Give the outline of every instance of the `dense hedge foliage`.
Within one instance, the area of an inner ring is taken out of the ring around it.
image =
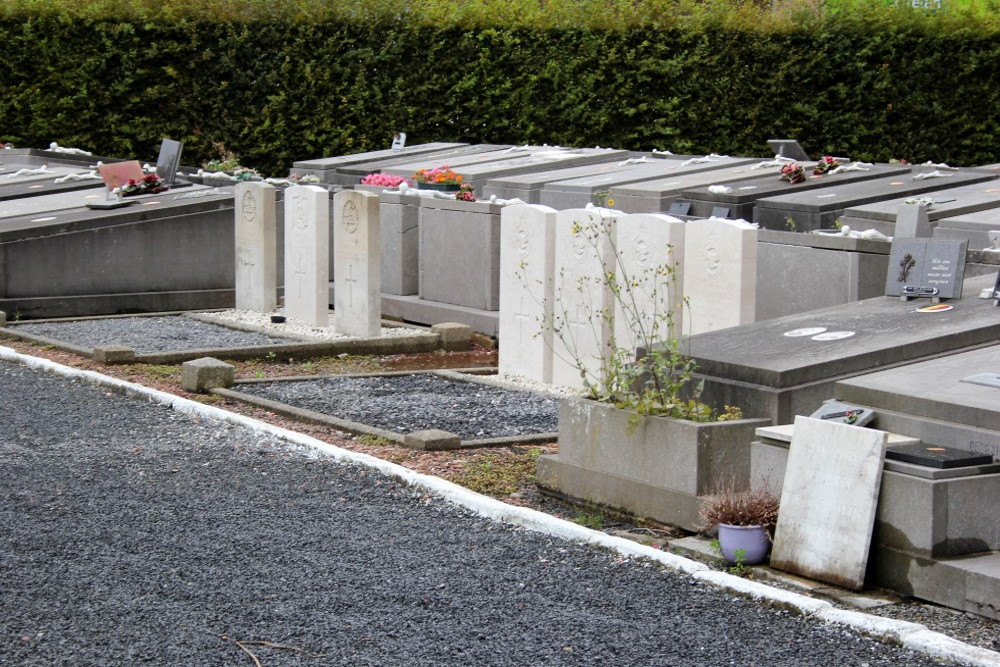
[[[822,12],[799,6],[772,11],[714,3],[580,2],[391,3],[386,0],[346,3],[252,0],[176,0],[145,4],[127,0],[7,0],[0,12],[0,57],[7,68],[0,82],[0,140],[38,148],[53,141],[106,154],[153,159],[162,136],[185,141],[185,164],[197,164],[214,156],[213,142],[221,142],[245,163],[274,174],[286,172],[292,160],[388,147],[393,131],[406,130],[409,144],[433,141],[532,143],[764,155],[768,138],[795,137],[813,154],[833,153],[871,160],[902,158],[968,165],[1000,161],[1000,23],[991,7],[935,15],[868,4]]]

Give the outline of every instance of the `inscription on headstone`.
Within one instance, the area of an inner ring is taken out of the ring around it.
[[[329,280],[329,191],[317,186],[292,186],[285,190],[285,308],[287,316],[304,321],[313,326],[329,326],[328,286]]]
[[[795,422],[787,462],[771,561],[773,567],[857,590],[863,587],[884,461],[887,436],[885,432],[797,416]]]
[[[892,245],[886,287],[886,296],[900,296],[905,293],[914,296],[935,296],[939,298],[961,298],[968,240],[910,239],[895,239]],[[920,288],[928,288],[925,292]]]
[[[334,196],[334,260],[335,288],[334,321],[338,333],[363,337],[376,337],[380,334],[381,303],[380,236],[379,198],[376,194],[358,191],[341,191]]]
[[[239,183],[235,189],[235,305],[237,309],[268,313],[273,311],[277,305],[276,262],[276,190],[273,186],[257,182]]]
[[[551,321],[554,304],[553,289],[553,274],[556,210],[538,205],[516,205],[504,207],[501,212],[500,251],[499,330],[499,370],[520,375],[539,382],[552,383],[552,338]]]

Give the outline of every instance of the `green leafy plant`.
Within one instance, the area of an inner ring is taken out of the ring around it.
[[[574,222],[571,232],[585,260],[603,263],[601,271],[579,277],[574,284],[563,275],[554,300],[553,314],[540,326],[551,331],[559,344],[554,351],[578,371],[586,393],[590,398],[630,410],[630,425],[636,425],[647,415],[665,416],[703,422],[710,421],[715,417],[710,407],[698,401],[702,385],[692,383],[696,369],[695,361],[681,351],[674,324],[673,287],[677,270],[677,263],[669,261],[632,271],[615,243],[614,222],[609,212],[585,222]],[[591,317],[592,332],[573,332],[571,313],[557,309],[563,301],[561,289],[573,289],[584,295],[591,294],[594,286],[610,295],[613,304],[591,309],[600,314]],[[595,370],[592,358],[585,353],[582,336],[596,334],[598,330],[608,330],[609,339]],[[647,352],[637,360],[635,350],[640,347]]]
[[[577,511],[575,517],[571,520],[575,523],[594,530],[602,530],[604,525],[604,512],[599,509],[589,511]]]

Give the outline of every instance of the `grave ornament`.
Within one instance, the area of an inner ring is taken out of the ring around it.
[[[967,240],[950,240],[919,238],[899,238],[894,241],[890,254],[890,269],[887,279],[886,296],[898,296],[904,301],[913,298],[931,298],[934,304],[941,299],[961,298],[962,285],[964,276]]]
[[[53,152],[65,154],[91,156],[91,152],[80,149],[59,146],[57,142],[51,142],[49,146],[48,150]]]

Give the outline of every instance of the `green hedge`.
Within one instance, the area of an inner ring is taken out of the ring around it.
[[[969,14],[930,17],[919,12],[858,7],[850,12],[811,13],[802,9],[775,14],[746,6],[727,12],[706,4],[704,11],[655,16],[649,3],[606,3],[605,21],[568,27],[568,14],[505,21],[498,2],[495,20],[432,14],[452,5],[429,3],[424,14],[407,5],[356,4],[353,16],[335,16],[330,8],[311,17],[298,10],[269,16],[261,3],[216,0],[217,16],[184,15],[186,5],[166,2],[158,20],[133,13],[139,3],[108,0],[73,12],[54,0],[12,0],[0,18],[0,57],[8,69],[0,80],[0,139],[38,148],[53,141],[106,154],[153,159],[162,136],[185,141],[185,164],[201,163],[214,156],[213,142],[221,142],[250,165],[272,174],[285,173],[293,160],[388,147],[393,131],[406,130],[409,144],[433,141],[532,143],[764,155],[768,138],[795,137],[813,154],[836,153],[868,160],[933,160],[965,165],[1000,162],[1000,35],[994,15],[979,19]],[[625,15],[625,6],[643,9],[630,20],[606,20]]]

